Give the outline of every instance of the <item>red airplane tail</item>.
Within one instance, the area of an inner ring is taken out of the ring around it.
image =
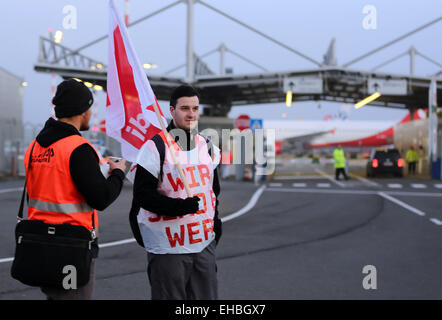
[[[428,111],[428,109],[418,109],[414,111],[413,115],[413,119],[416,120],[422,120],[426,118],[426,115]],[[409,113],[398,123],[405,123],[410,121],[410,113]]]

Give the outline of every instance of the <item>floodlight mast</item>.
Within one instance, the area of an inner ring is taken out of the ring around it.
[[[194,58],[193,42],[194,38],[193,32],[194,16],[194,0],[187,0],[187,37],[186,60],[186,73],[188,82],[193,82],[195,77]]]

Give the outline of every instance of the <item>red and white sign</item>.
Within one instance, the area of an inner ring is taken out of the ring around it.
[[[109,0],[110,7],[108,53],[107,93],[106,114],[106,133],[121,143],[123,157],[130,161],[134,162],[142,145],[161,130],[161,126],[152,106],[157,103],[155,96],[140,62],[129,38],[126,26],[116,7],[114,0]],[[160,109],[162,122],[168,125]]]
[[[251,118],[247,115],[243,114],[244,115],[241,115],[236,118],[234,123],[235,127],[241,131],[250,128],[250,122]]]
[[[106,133],[106,124],[105,120],[103,120],[99,122],[98,129],[101,133],[102,132]]]
[[[195,140],[197,147],[188,152],[176,149],[176,156],[182,165],[183,171],[193,195],[200,198],[198,211],[194,213],[176,217],[163,216],[141,208],[137,218],[146,251],[157,254],[184,254],[201,252],[208,245],[212,242],[215,237],[213,230],[213,222],[216,206],[216,196],[212,188],[213,182],[213,172],[220,160],[219,150],[215,145],[213,150],[214,160],[209,154],[206,141],[200,136],[196,136]],[[171,155],[171,149],[166,147],[163,168],[163,178],[158,184],[157,188],[159,193],[171,198],[186,198],[187,194],[182,179],[177,172],[175,162]],[[152,164],[158,152],[153,141],[148,141],[141,150],[137,162],[140,165],[154,176],[158,176],[160,168]]]
[[[277,155],[281,154],[282,148],[282,142],[280,141],[276,141],[275,144],[275,151],[276,155]]]

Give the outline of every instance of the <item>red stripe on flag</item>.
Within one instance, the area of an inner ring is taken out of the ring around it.
[[[114,37],[115,58],[120,87],[124,106],[125,118],[125,123],[121,131],[121,137],[137,149],[140,149],[144,142],[148,140],[149,127],[143,116],[138,93],[133,76],[133,70],[128,60],[123,40],[120,31],[119,26],[117,26],[113,33]]]
[[[146,107],[146,111],[147,110],[151,111],[155,113],[154,106],[152,105],[148,105],[150,106]],[[159,112],[164,119],[164,115],[160,107],[159,109],[158,107],[159,111]],[[159,106],[158,102],[155,96],[155,101],[157,106]]]

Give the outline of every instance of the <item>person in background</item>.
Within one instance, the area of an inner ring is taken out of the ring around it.
[[[333,155],[334,159],[335,175],[335,179],[339,181],[340,174],[342,173],[344,177],[345,181],[349,179],[346,173],[346,162],[344,150],[343,150],[341,145],[337,145],[339,146],[334,150]]]
[[[417,163],[419,159],[419,155],[414,145],[412,145],[406,154],[406,160],[408,164],[408,174],[411,175],[415,175],[416,171],[416,163]]]

